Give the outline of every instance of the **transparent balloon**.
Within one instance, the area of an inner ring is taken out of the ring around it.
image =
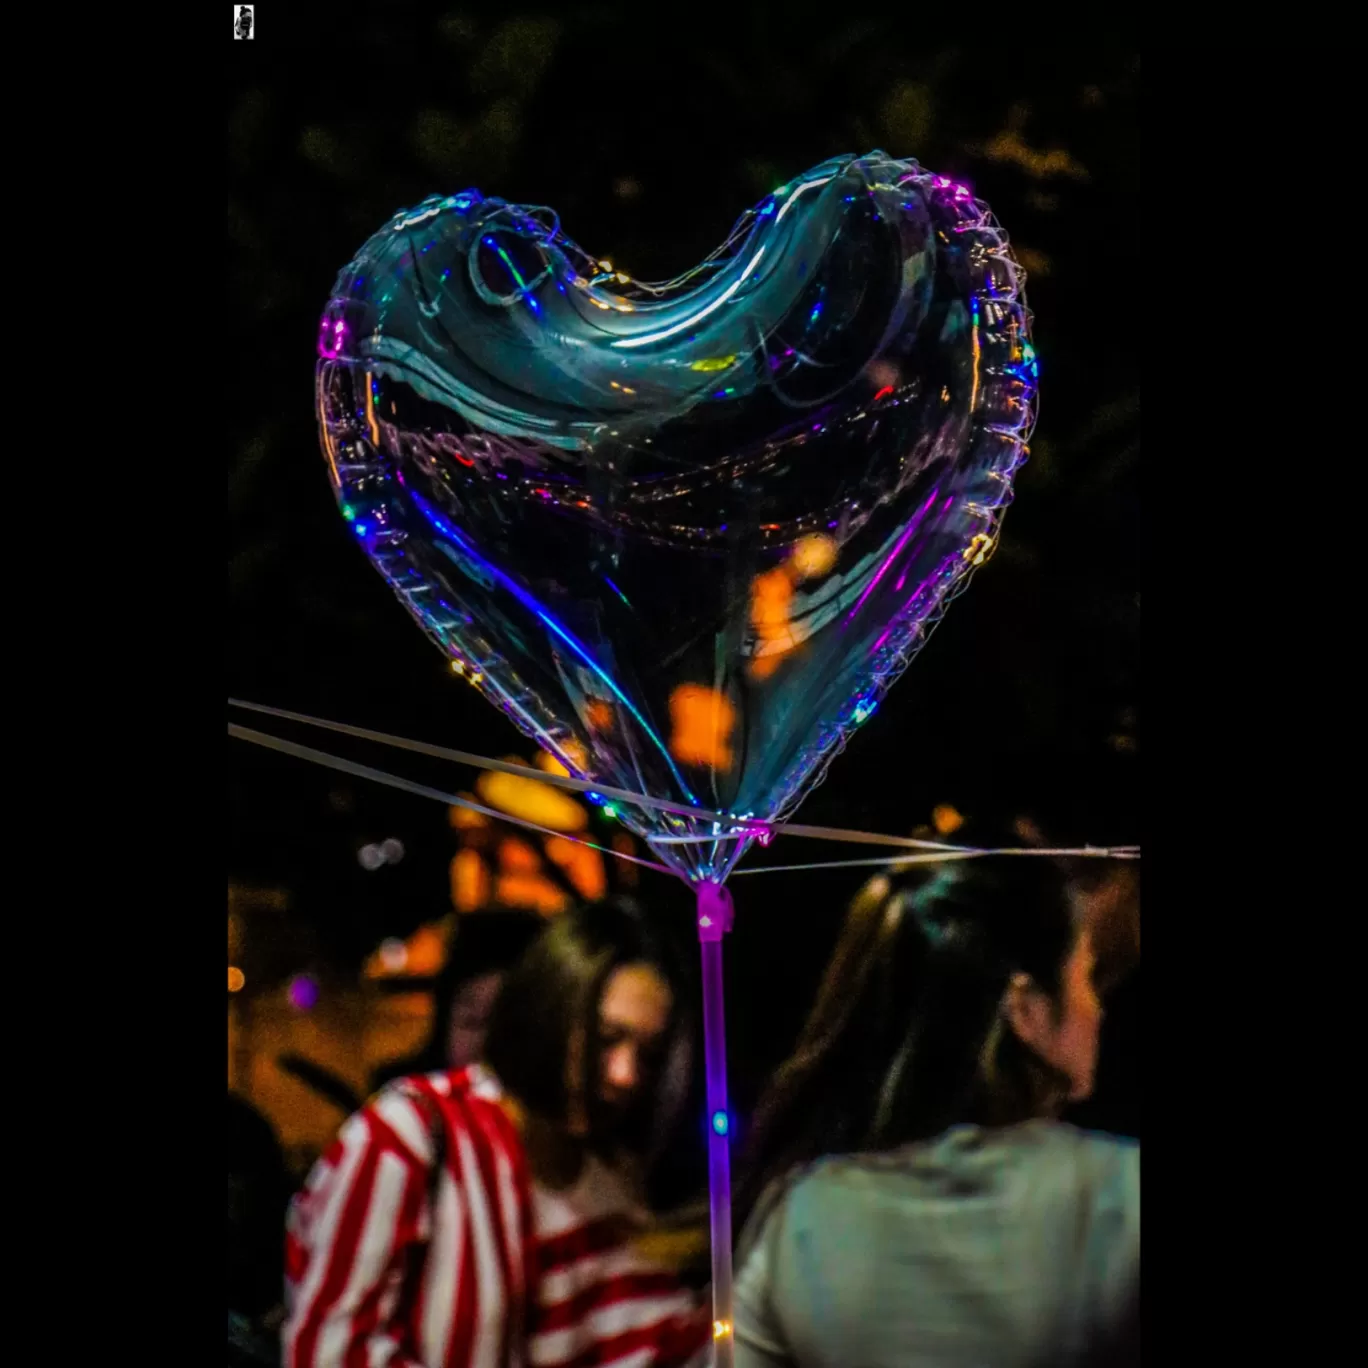
[[[717,814],[717,820],[616,803],[619,817],[686,879],[723,881],[761,826],[789,814],[914,656],[948,601],[991,552],[1034,418],[1037,369],[1019,271],[998,223],[964,186],[879,152],[832,160],[795,179],[743,215],[725,243],[702,264],[668,284],[638,283],[577,247],[549,209],[508,204],[473,191],[429,200],[385,225],[339,276],[321,323],[316,391],[323,446],[342,513],[374,564],[461,673],[572,774]]]

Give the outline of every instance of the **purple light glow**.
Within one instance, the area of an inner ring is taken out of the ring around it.
[[[310,1011],[317,1004],[319,997],[319,989],[317,981],[311,975],[303,974],[295,977],[290,983],[288,993],[290,1002],[295,1009],[302,1012]]]
[[[327,323],[324,323],[319,341],[319,353],[325,359],[336,359],[341,353],[346,326],[344,320],[338,319],[333,326],[333,349],[329,351],[325,340],[327,331]]]

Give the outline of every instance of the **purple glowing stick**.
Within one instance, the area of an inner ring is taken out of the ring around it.
[[[709,1126],[710,1225],[714,1336],[714,1368],[733,1368],[731,1191],[730,1184],[730,1122],[728,1108],[722,940],[733,924],[734,912],[730,893],[721,883],[701,882],[697,886],[697,925],[701,951],[706,1092]]]

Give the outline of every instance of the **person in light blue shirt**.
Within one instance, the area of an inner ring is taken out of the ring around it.
[[[1072,902],[1063,873],[1048,858],[1000,857],[945,864],[929,875],[874,879],[852,906],[825,982],[792,1056],[778,1071],[755,1113],[746,1178],[738,1191],[735,1368],[1050,1368],[1139,1362],[1139,1145],[1065,1125],[1054,1118],[1093,1089],[1101,1018],[1090,935]]]

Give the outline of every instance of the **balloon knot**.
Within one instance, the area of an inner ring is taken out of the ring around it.
[[[726,933],[732,929],[734,918],[734,910],[730,893],[723,885],[709,881],[697,884],[697,925],[700,942],[720,941]]]

